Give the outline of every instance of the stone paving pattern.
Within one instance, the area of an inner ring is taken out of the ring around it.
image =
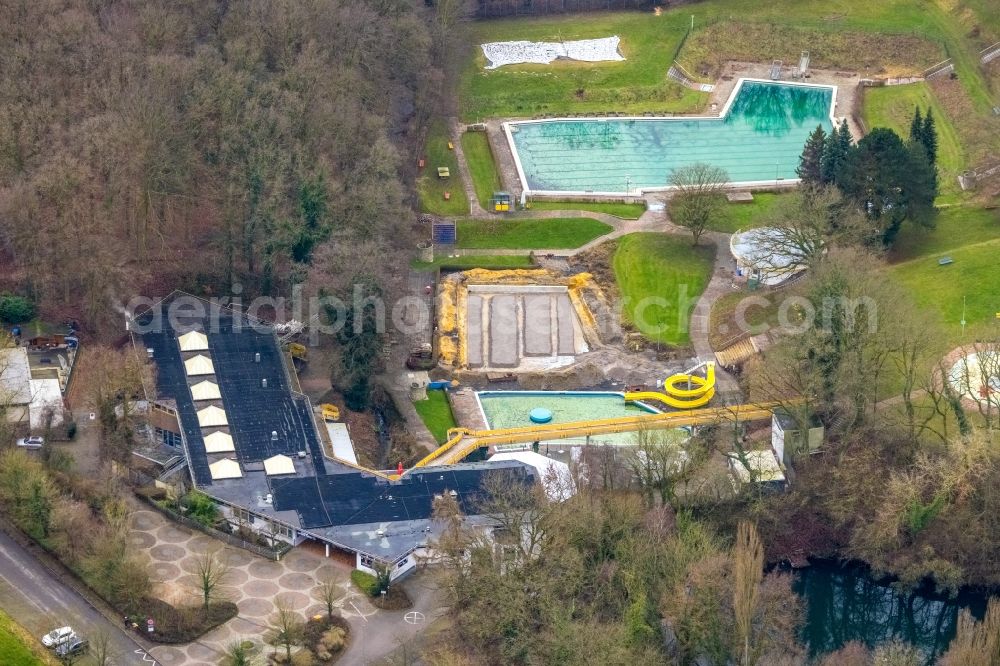
[[[213,551],[230,569],[222,587],[222,596],[236,603],[239,609],[239,616],[186,645],[158,645],[149,651],[163,666],[218,664],[226,647],[236,640],[253,640],[259,645],[269,626],[269,619],[275,612],[275,601],[281,598],[304,617],[325,612],[325,606],[314,597],[314,589],[319,581],[332,577],[344,591],[337,605],[344,617],[349,620],[370,617],[377,612],[350,583],[348,566],[303,548],[295,548],[277,563],[244,550],[228,546],[208,536],[171,523],[164,516],[150,509],[140,508],[133,513],[133,545],[150,556],[155,595],[179,606],[197,606],[200,602],[197,573],[198,557]]]

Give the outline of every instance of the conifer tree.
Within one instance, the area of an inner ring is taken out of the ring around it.
[[[909,138],[912,143],[923,143],[923,134],[924,130],[923,119],[918,105],[915,109],[913,118],[911,122],[910,134]]]
[[[833,184],[837,179],[838,171],[843,160],[844,155],[841,151],[841,145],[838,128],[835,125],[826,139],[821,160],[821,181],[825,184]]]
[[[932,165],[936,164],[936,159],[938,146],[938,142],[935,122],[933,117],[932,110],[928,108],[923,124],[921,135],[921,141],[926,149],[929,161]]]
[[[817,126],[816,130],[810,134],[800,158],[799,167],[795,170],[804,185],[814,186],[824,183],[822,165],[826,140],[826,134],[822,126]]]

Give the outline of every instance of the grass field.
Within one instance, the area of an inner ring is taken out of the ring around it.
[[[1000,291],[997,287],[997,258],[1000,254],[1000,239],[950,249],[948,253],[955,263],[945,266],[938,266],[936,255],[922,257],[894,265],[888,269],[890,275],[910,291],[918,306],[939,312],[945,325],[950,328],[957,327],[963,315],[963,299],[965,299],[965,319],[971,325],[984,324],[996,320],[995,316],[1000,310]]]
[[[463,186],[462,176],[453,150],[449,150],[447,145],[449,140],[446,126],[443,120],[438,120],[430,126],[424,153],[426,164],[418,180],[417,184],[422,211],[444,216],[468,215],[469,205]],[[440,165],[450,169],[450,178],[442,179],[437,176],[437,169]],[[450,200],[445,201],[444,192],[450,192]]]
[[[469,168],[475,192],[480,205],[485,209],[489,210],[489,203],[494,192],[503,189],[496,167],[486,132],[465,132],[460,139]]]
[[[418,270],[433,270],[439,268],[464,269],[471,268],[501,269],[514,268],[530,268],[536,265],[529,255],[478,255],[476,256],[438,257],[432,262],[413,262],[412,267]]]
[[[496,248],[533,250],[542,249],[569,249],[579,247],[602,235],[612,231],[612,226],[589,218],[550,218],[548,219],[504,219],[495,221],[471,220],[462,220],[458,222],[458,247],[463,248]]]
[[[797,63],[799,50],[810,50],[815,66],[828,65],[874,75],[919,69],[937,56],[954,58],[959,79],[980,113],[989,113],[991,94],[978,67],[977,50],[983,46],[983,37],[970,37],[974,32],[963,3],[977,12],[990,30],[999,29],[995,8],[988,0],[886,0],[877,3],[864,0],[774,0],[766,4],[755,0],[710,0],[664,11],[659,17],[649,12],[614,12],[476,22],[470,29],[474,57],[469,59],[460,83],[462,116],[471,121],[493,116],[528,116],[545,113],[584,113],[606,110],[629,111],[690,112],[702,108],[708,96],[669,82],[665,75],[675,55],[695,69],[712,66],[718,57],[740,57],[765,62],[778,58]],[[544,65],[512,65],[489,71],[482,69],[485,61],[478,44],[488,41],[519,40],[565,40],[611,36],[619,35],[625,62],[590,64],[565,61]],[[693,15],[695,30],[684,42]]]
[[[757,61],[780,60],[787,65],[796,66],[802,51],[810,52],[810,66],[814,68],[840,70],[858,68],[860,53],[866,53],[865,65],[869,74],[890,76],[917,75],[946,57],[940,43],[909,34],[890,34],[845,30],[835,32],[819,27],[722,20],[697,31],[686,41],[679,60],[690,74],[710,83],[717,80],[726,61]]]
[[[769,192],[754,193],[754,201],[746,203],[729,203],[722,209],[722,213],[718,218],[711,220],[708,229],[728,233],[734,233],[739,230],[765,225],[769,215],[781,200],[783,195]]]
[[[530,116],[543,113],[584,113],[605,110],[634,112],[653,111],[691,112],[701,108],[707,100],[706,94],[689,90],[667,79],[665,75],[686,31],[687,14],[669,13],[656,17],[650,12],[609,12],[525,19],[508,19],[475,22],[470,29],[474,55],[463,71],[460,89],[460,106],[464,120],[474,120],[498,116]],[[549,65],[511,65],[488,71],[484,69],[485,59],[478,45],[490,41],[520,40],[555,41],[605,37],[618,34],[622,39],[621,49],[626,61],[593,65],[560,60]]]
[[[44,666],[53,665],[58,663],[37,641],[34,637],[5,613],[0,610],[0,664],[23,666]]]
[[[543,211],[550,210],[578,210],[609,214],[622,219],[637,219],[646,211],[645,204],[638,204],[607,202],[580,202],[542,201],[534,200],[530,202],[531,210]]]
[[[945,253],[964,246],[1000,238],[1000,210],[987,210],[965,206],[955,206],[941,209],[934,230],[925,230],[905,225],[889,255],[889,261],[896,263],[931,255],[936,259]]]
[[[909,85],[864,89],[863,118],[869,128],[884,127],[892,129],[905,140],[909,137],[910,124],[916,107],[920,107],[922,115],[929,107],[933,112],[938,138],[938,162],[940,190],[943,195],[956,194],[959,190],[957,176],[966,169],[967,163],[958,134],[954,125],[926,83],[921,82]]]
[[[447,441],[447,429],[457,427],[445,390],[429,390],[427,399],[420,401],[415,401],[414,405],[418,413],[439,444]]]
[[[620,238],[612,262],[614,273],[623,301],[623,317],[651,341],[680,346],[690,343],[688,320],[697,299],[704,290],[710,278],[714,260],[714,246],[704,245],[692,248],[690,238],[656,233],[635,233]]]

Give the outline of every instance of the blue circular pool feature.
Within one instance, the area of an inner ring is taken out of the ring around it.
[[[529,417],[532,422],[538,424],[544,424],[552,421],[553,417],[551,410],[537,406],[530,411]]]

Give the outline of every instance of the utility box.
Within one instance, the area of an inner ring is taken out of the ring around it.
[[[420,371],[407,373],[407,378],[410,396],[411,401],[419,401],[427,399],[427,386],[429,382],[429,377],[427,372]]]
[[[512,195],[508,192],[499,191],[493,193],[491,200],[491,208],[493,212],[510,212],[513,208],[513,200]]]

